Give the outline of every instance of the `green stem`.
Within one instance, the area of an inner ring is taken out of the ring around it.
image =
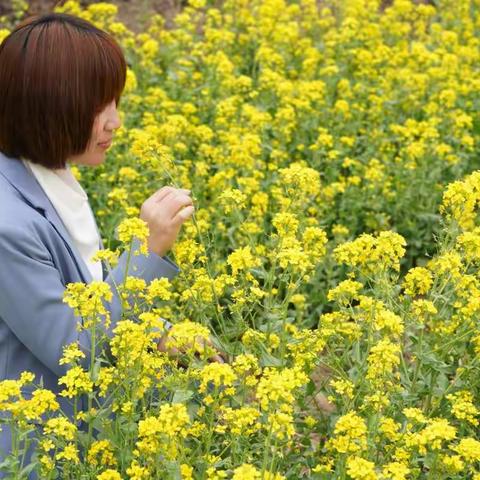
[[[130,242],[128,253],[127,261],[125,270],[125,274],[123,284],[123,290],[125,290],[128,274],[131,258],[133,243],[133,238]],[[121,298],[122,304],[123,307],[123,298]]]
[[[269,430],[269,431],[264,444],[264,454],[262,464],[261,478],[264,478],[266,467],[268,460],[268,455],[270,447],[271,439],[273,430],[273,426],[271,424]]]
[[[93,321],[92,333],[91,338],[91,346],[92,344],[90,363],[90,378],[93,382],[93,372],[95,363],[96,345],[96,328],[97,322],[95,317]],[[92,421],[88,421],[88,445],[90,445],[91,441],[93,426]],[[90,415],[90,411],[92,407],[92,398],[94,394],[93,392],[88,392],[88,415]]]

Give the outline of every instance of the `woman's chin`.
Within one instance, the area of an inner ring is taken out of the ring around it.
[[[106,151],[102,151],[104,152],[92,156],[92,163],[91,161],[90,165],[98,165],[102,164],[105,160],[106,156]]]
[[[97,166],[103,163],[105,159],[106,155],[106,149],[102,149],[98,153],[98,151],[87,154],[81,155],[76,156],[71,159],[71,163],[88,166]]]

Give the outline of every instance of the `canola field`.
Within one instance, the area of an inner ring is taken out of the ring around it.
[[[83,8],[71,0],[57,10],[81,16],[112,33],[123,47],[129,66],[127,84],[119,106],[123,121],[105,163],[97,168],[73,168],[89,197],[107,248],[97,256],[113,266],[123,250],[135,255],[148,232],[138,217],[142,201],[166,184],[191,189],[196,209],[169,255],[182,269],[173,282],[161,278],[148,284],[131,274],[118,286],[126,307],[111,339],[103,333],[109,321],[103,302],[112,298],[111,288],[103,282],[68,285],[64,299],[84,321],[78,327],[90,329],[94,345],[89,360],[76,344],[67,346],[60,361],[65,373],[59,383],[59,395],[73,402],[76,419],[61,414],[55,394],[42,388],[31,373],[0,383],[0,410],[13,431],[13,452],[0,466],[12,478],[26,478],[32,470],[44,479],[194,479],[215,480],[352,479],[357,480],[480,479],[480,220],[480,117],[480,0],[437,0],[434,5],[397,0],[388,6],[377,0],[226,0],[222,3],[190,0],[168,29],[162,16],[153,14],[144,32],[135,35],[116,19],[117,6],[103,2]],[[179,362],[156,350],[161,316],[173,324],[169,341],[185,353]],[[223,364],[207,361],[211,352],[200,339],[209,337],[229,361]],[[26,462],[26,449],[33,448],[35,454]]]

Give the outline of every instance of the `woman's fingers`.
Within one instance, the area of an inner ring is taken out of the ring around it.
[[[194,205],[190,205],[180,210],[173,218],[173,222],[178,223],[176,222],[182,223],[186,220],[194,213],[195,209]]]
[[[185,193],[178,192],[166,196],[161,203],[162,207],[165,211],[168,216],[168,218],[172,219],[184,208],[193,204],[192,198]]]
[[[166,186],[161,188],[152,194],[151,198],[152,198],[157,202],[161,201],[168,195],[176,191],[177,190],[173,187],[169,186]]]
[[[193,343],[190,343],[183,346],[181,350],[177,348],[172,345],[172,337],[168,337],[168,335],[163,336],[158,343],[158,350],[167,353],[171,358],[176,358],[190,351],[195,350],[195,344],[202,345],[203,349],[203,353],[207,348],[213,349],[213,354],[207,359],[211,362],[226,363],[226,359],[222,355],[222,353],[217,350],[210,339],[206,339],[202,337],[196,338]],[[200,352],[195,353],[198,355]]]
[[[209,360],[210,362],[225,363],[225,360],[218,354],[209,358]]]
[[[178,357],[180,355],[180,351],[176,347],[172,346],[167,333],[166,335],[162,336],[160,340],[158,342],[157,347],[159,351],[166,353],[170,356],[174,357]]]

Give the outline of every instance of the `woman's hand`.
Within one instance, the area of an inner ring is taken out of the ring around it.
[[[158,190],[149,197],[142,205],[140,212],[140,218],[148,224],[149,231],[148,246],[149,251],[156,253],[160,256],[164,256],[173,245],[178,235],[182,224],[194,213],[194,208],[189,190],[167,186]]]
[[[208,358],[210,362],[225,363],[225,360],[220,352],[216,349],[211,340],[199,336],[195,338],[193,342],[183,346],[179,350],[174,344],[175,342],[173,338],[168,336],[168,332],[162,336],[158,343],[158,350],[166,353],[172,358],[178,358],[184,355],[188,355],[195,352],[195,356],[199,356],[198,349],[201,352],[206,352],[211,351],[211,354]]]

